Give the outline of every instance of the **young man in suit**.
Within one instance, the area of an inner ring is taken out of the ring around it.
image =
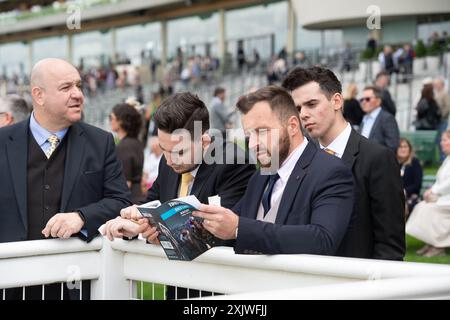
[[[116,156],[114,140],[111,134],[87,124],[80,122],[84,100],[81,88],[81,80],[77,69],[65,61],[58,59],[45,59],[40,61],[33,67],[30,84],[33,103],[33,112],[27,120],[0,129],[0,216],[0,242],[61,238],[66,239],[75,235],[89,242],[98,234],[97,229],[108,220],[118,216],[121,209],[130,205],[128,188],[122,174],[122,168]],[[58,284],[56,290],[46,290],[46,299],[59,299],[60,288]],[[42,287],[38,286],[36,296],[31,289],[26,291],[25,297],[41,299]],[[89,290],[83,290],[84,295]]]
[[[299,116],[294,103],[289,93],[280,87],[271,86],[260,89],[253,93],[241,97],[236,106],[242,114],[242,122],[244,130],[249,139],[249,148],[256,153],[261,167],[250,180],[245,195],[232,210],[217,206],[202,205],[195,215],[204,219],[204,227],[218,237],[225,240],[233,239],[235,253],[278,254],[308,254],[335,255],[348,229],[353,203],[353,181],[350,170],[343,165],[338,159],[322,151],[304,137],[301,130]]]
[[[351,227],[339,249],[337,254],[351,257],[396,260],[402,260],[405,252],[404,229],[404,199],[399,168],[394,153],[390,150],[378,144],[363,137],[351,128],[350,124],[343,118],[343,98],[341,92],[341,84],[332,71],[319,67],[314,67],[307,69],[297,68],[291,71],[283,81],[283,86],[290,91],[299,111],[302,124],[313,138],[317,139],[321,148],[341,159],[346,166],[352,170],[355,183],[355,203],[352,216]]]
[[[255,171],[255,166],[250,164],[242,149],[238,148],[232,143],[223,143],[221,132],[217,130],[212,138],[212,131],[209,131],[209,113],[205,105],[198,97],[188,93],[178,93],[164,100],[154,117],[158,130],[159,143],[164,155],[160,161],[158,177],[148,192],[146,202],[157,200],[163,202],[176,198],[188,195],[195,195],[201,203],[208,203],[208,197],[216,195],[221,196],[221,204],[227,208],[231,208],[240,200],[244,193],[249,179]],[[108,222],[105,227],[105,233],[111,241],[115,237],[133,237],[141,233],[146,239],[152,234],[152,243],[158,243],[156,228],[149,226],[146,219],[139,219],[140,215],[135,206],[131,206],[121,211],[121,216]],[[186,297],[186,291],[178,290],[177,298]],[[168,293],[169,298],[174,297],[173,290],[169,286]],[[196,290],[190,290],[191,298],[197,295]],[[129,220],[139,221],[139,225]]]
[[[377,86],[366,86],[363,91],[363,96],[360,100],[362,109],[365,113],[360,128],[360,133],[365,137],[387,147],[396,152],[398,147],[400,138],[398,125],[394,116],[388,112],[382,109],[381,105],[382,97],[382,92]]]

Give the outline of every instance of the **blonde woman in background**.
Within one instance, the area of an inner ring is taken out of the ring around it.
[[[358,129],[361,123],[364,113],[361,108],[359,101],[356,98],[358,91],[356,84],[350,83],[347,87],[344,93],[344,104],[343,113],[344,117],[352,126],[356,130]]]

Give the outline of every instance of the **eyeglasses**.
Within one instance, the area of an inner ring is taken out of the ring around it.
[[[365,97],[360,99],[359,98],[360,103],[368,102],[374,97]]]

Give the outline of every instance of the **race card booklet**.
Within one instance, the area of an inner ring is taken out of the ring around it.
[[[158,238],[167,256],[171,260],[180,260],[191,261],[212,247],[218,245],[224,241],[217,238],[204,228],[202,223],[202,219],[194,216],[191,214],[199,208],[200,202],[194,195],[171,200],[162,204],[158,201],[153,201],[137,207],[140,213],[149,220],[149,224],[157,228],[159,232]]]

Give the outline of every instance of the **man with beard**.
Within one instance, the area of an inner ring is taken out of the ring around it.
[[[202,205],[194,215],[204,219],[203,226],[217,237],[226,240],[234,239],[234,249],[236,253],[258,254],[308,254],[335,255],[348,227],[353,205],[353,181],[351,173],[338,159],[321,150],[303,136],[298,113],[293,100],[287,91],[274,85],[256,91],[239,99],[237,107],[242,114],[242,122],[244,130],[249,139],[249,148],[255,152],[262,168],[254,174],[250,180],[244,197],[232,210],[216,206]]]

